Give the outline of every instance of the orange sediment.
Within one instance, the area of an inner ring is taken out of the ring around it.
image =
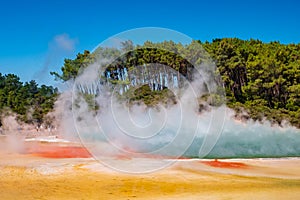
[[[31,154],[35,156],[43,157],[48,158],[89,158],[92,156],[91,155],[86,149],[86,148],[78,146],[67,146],[51,145],[44,146],[40,145],[40,146],[34,148],[28,149],[25,152],[25,154]]]
[[[208,165],[212,167],[225,168],[246,168],[249,166],[245,164],[244,163],[236,162],[230,162],[226,161],[224,162],[218,161],[217,159],[213,161],[201,161],[201,163]]]

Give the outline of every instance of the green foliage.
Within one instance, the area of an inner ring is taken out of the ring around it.
[[[295,118],[296,113],[300,113],[300,45],[291,44],[285,45],[278,42],[264,43],[258,40],[242,40],[235,38],[223,38],[225,39],[215,40],[210,44],[206,44],[204,47],[216,61],[217,66],[222,76],[225,86],[228,99],[228,105],[236,110],[243,108],[248,112],[251,118],[258,120],[265,118],[276,123],[281,123],[282,120],[290,121],[295,126],[300,127],[300,122],[299,118]]]
[[[58,93],[57,89],[50,86],[42,85],[39,87],[37,83],[33,80],[29,82],[22,83],[17,75],[12,74],[2,75],[0,72],[0,113],[4,112],[5,110],[9,109],[17,114],[19,119],[27,123],[32,123],[41,124],[43,121],[46,114],[53,109],[53,106],[56,99]]]
[[[190,80],[193,78],[189,70],[194,67],[188,61],[199,64],[212,58],[215,62],[217,66],[217,70],[220,74],[224,83],[227,101],[227,105],[235,110],[240,114],[242,109],[247,112],[249,117],[255,120],[260,120],[267,119],[275,123],[281,123],[282,120],[286,120],[300,128],[300,44],[281,44],[277,42],[264,43],[258,40],[242,40],[235,38],[224,38],[222,39],[216,39],[211,42],[194,41],[187,45],[177,44],[172,41],[167,41],[159,43],[146,42],[142,45],[137,47],[134,51],[130,51],[133,47],[131,42],[124,43],[124,49],[129,50],[123,57],[116,61],[108,67],[104,77],[110,79],[112,84],[119,83],[130,83],[131,79],[124,78],[125,72],[132,70],[137,66],[149,63],[159,63],[173,68]],[[86,51],[84,54],[78,54],[77,58],[73,60],[66,59],[62,71],[62,76],[54,72],[53,74],[64,81],[74,78],[78,75],[79,69],[86,66],[86,60],[89,55]],[[155,99],[154,88],[150,88],[151,92],[146,88],[142,88],[139,94],[132,97],[135,101],[142,97],[147,105]],[[106,54],[113,55],[120,55],[116,49],[106,49]],[[8,94],[5,101],[9,104],[15,97],[15,93]],[[214,101],[210,104],[218,104],[224,100],[218,98],[218,96],[213,96]],[[144,73],[156,73],[147,69]],[[10,87],[18,87],[17,83]],[[199,45],[204,48],[199,50]],[[85,62],[81,63],[84,56]],[[103,48],[96,51],[103,51]],[[95,54],[92,54],[91,61]],[[182,54],[187,60],[182,58]],[[159,90],[164,90],[161,86]]]
[[[135,89],[134,87],[129,89],[126,93],[120,96],[122,98],[126,100],[129,99],[129,104],[134,104],[138,103],[138,104],[143,102],[144,104],[150,107],[154,107],[158,105],[159,104],[164,105],[173,104],[177,104],[176,97],[171,91],[166,88],[162,90],[154,91],[148,86],[150,85],[143,85]]]
[[[62,75],[60,75],[56,72],[50,72],[50,74],[55,76],[56,80],[60,80],[65,81],[76,78],[76,77],[80,72],[84,68],[94,61],[95,58],[91,55],[89,51],[85,50],[83,54],[79,53],[77,55],[75,59],[74,60],[70,59],[65,59],[64,61],[64,65],[65,66],[61,67]]]

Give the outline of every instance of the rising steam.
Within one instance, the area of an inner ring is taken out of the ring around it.
[[[85,69],[72,84],[72,102],[68,104],[72,109],[72,121],[69,113],[66,118],[68,124],[75,123],[71,128],[75,126],[81,140],[90,152],[98,159],[113,168],[132,172],[142,172],[154,170],[170,164],[167,160],[155,162],[151,161],[148,166],[142,165],[139,169],[135,163],[126,163],[121,165],[111,158],[121,155],[132,158],[157,157],[168,157],[177,158],[182,156],[189,157],[229,158],[267,157],[300,156],[300,133],[298,129],[289,126],[281,127],[276,127],[267,122],[261,123],[250,121],[240,122],[233,118],[234,112],[225,106],[224,95],[224,90],[220,89],[222,85],[215,73],[215,66],[213,62],[199,64],[189,60],[195,68],[192,72],[192,80],[180,74],[169,66],[159,65],[155,63],[147,63],[147,65],[137,66],[132,70],[117,71],[120,81],[113,84],[105,79],[106,67],[117,59],[100,55],[96,61]],[[149,107],[142,103],[128,103],[130,99],[125,100],[121,98],[131,87],[135,91],[146,84],[152,89],[156,87],[167,88],[176,98],[176,104],[160,104]],[[199,99],[204,96],[208,97],[203,103],[205,108],[199,113]],[[146,74],[147,70],[154,74]],[[172,48],[166,50],[172,52]],[[201,53],[203,49],[199,47]]]

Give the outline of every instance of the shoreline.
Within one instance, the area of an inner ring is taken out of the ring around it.
[[[296,199],[300,197],[300,157],[285,158],[223,159],[175,159],[171,166],[149,173],[133,174],[116,171],[91,157],[87,158],[54,158],[44,157],[40,155],[14,152],[5,152],[0,150],[0,194],[1,198],[9,200],[16,199],[44,199],[48,200],[55,199],[61,200],[68,199],[85,199],[146,200],[163,199],[161,200],[182,199],[190,200],[197,199],[205,199],[209,200],[216,199],[262,199]],[[133,165],[144,162],[148,164],[158,158],[142,158],[118,159],[115,156],[114,162],[124,163]],[[45,146],[52,146],[51,143],[41,143]]]
[[[39,146],[43,146],[47,148],[47,146],[68,147],[79,147],[88,151],[84,145],[78,140],[71,140],[65,139],[56,134],[57,135],[48,135],[32,136],[28,137],[17,135],[0,135],[0,152],[7,147],[14,146],[16,142],[24,150],[25,147],[29,147],[34,146],[35,148]],[[157,156],[158,157],[170,160],[175,159],[178,161],[187,159],[192,160],[202,159],[205,160],[246,160],[251,159],[268,160],[295,159],[300,159],[300,154],[296,155],[292,155],[278,156],[279,155],[263,156],[235,156],[237,157],[230,156],[226,157],[222,156],[218,156],[212,157],[211,156],[202,158],[190,156],[191,157],[182,155],[178,157],[173,158],[170,156]],[[13,152],[20,152],[20,148],[7,148]],[[148,156],[153,158],[157,155],[152,155],[154,156]],[[26,154],[31,153],[29,152],[23,152]],[[13,143],[12,145],[8,143]],[[120,155],[121,157],[124,155]],[[126,155],[123,156],[127,157]]]
[[[109,167],[104,163],[106,158],[114,162],[127,165],[129,164],[136,165],[136,167],[143,166],[143,163],[154,163],[159,160],[172,163],[157,171],[171,170],[179,168],[182,169],[191,169],[200,172],[213,172],[221,174],[232,174],[244,176],[253,176],[274,178],[293,179],[300,179],[300,157],[263,158],[241,158],[219,159],[193,158],[176,159],[148,157],[140,158],[131,158],[123,159],[119,156],[102,158],[105,160],[97,160],[91,156],[86,156],[85,151],[82,157],[72,157],[72,154],[69,154],[65,157],[60,156],[56,157],[48,157],[41,153],[21,153],[0,151],[0,168],[11,167],[17,167],[29,169],[33,169],[43,167],[50,168],[54,167],[62,171],[73,169],[75,165],[79,164],[83,168],[89,169],[92,172],[110,171],[120,173],[119,171]]]

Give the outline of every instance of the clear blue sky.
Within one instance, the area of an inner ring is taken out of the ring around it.
[[[37,79],[39,83],[54,84],[53,78],[49,75],[49,71],[59,70],[65,57],[73,58],[78,53],[86,49],[93,50],[95,46],[110,36],[126,30],[141,27],[162,27],[176,30],[196,39],[203,41],[226,37],[237,37],[243,39],[255,38],[267,42],[276,40],[282,43],[300,43],[300,3],[296,0],[273,1],[269,0],[257,0],[253,1],[247,0],[223,0],[197,1],[185,0],[179,1],[173,0],[153,0],[149,1],[135,0],[119,1],[109,0],[103,1],[97,0],[29,0],[24,1],[8,0],[4,1],[0,0],[0,70],[1,74],[14,73],[21,77],[21,81],[28,81],[32,79]]]

